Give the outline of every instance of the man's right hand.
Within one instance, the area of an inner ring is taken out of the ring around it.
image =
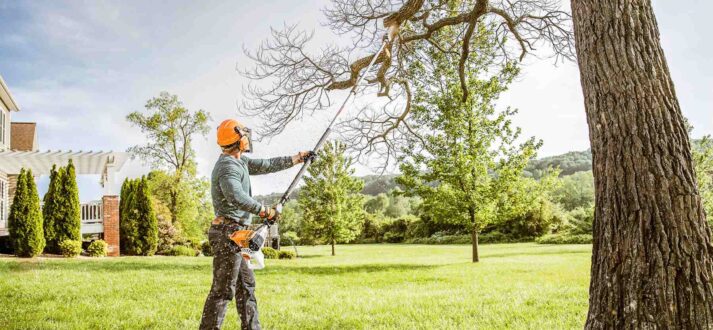
[[[279,213],[276,209],[275,207],[270,207],[262,206],[261,210],[258,215],[262,218],[274,223],[279,217]]]

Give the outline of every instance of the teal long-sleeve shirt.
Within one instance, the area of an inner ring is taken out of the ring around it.
[[[213,169],[211,179],[211,192],[213,205],[216,216],[220,216],[247,224],[251,223],[251,214],[258,214],[262,204],[252,198],[250,175],[268,174],[286,169],[293,166],[291,157],[279,157],[268,159],[251,159],[242,155],[239,159],[225,154],[221,154]]]

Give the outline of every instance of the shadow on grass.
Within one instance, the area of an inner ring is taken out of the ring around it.
[[[142,260],[92,261],[66,260],[52,261],[48,260],[28,262],[20,261],[5,263],[5,270],[12,272],[26,272],[38,270],[51,271],[100,272],[114,273],[123,272],[130,272],[153,271],[165,273],[170,272],[188,273],[193,272],[200,272],[211,273],[212,259],[205,258],[205,262],[188,261],[177,259],[173,263],[171,259],[157,259],[147,258]],[[257,272],[264,274],[277,274],[294,273],[306,275],[335,275],[355,273],[399,272],[406,272],[414,270],[426,270],[438,267],[434,265],[402,264],[375,264],[300,266],[293,265],[269,265],[265,268]]]
[[[488,254],[482,254],[480,259],[495,258],[509,257],[518,256],[533,256],[556,255],[561,255],[584,254],[591,254],[591,250],[548,250],[550,251],[531,252],[533,251],[512,252],[508,252]]]
[[[58,260],[26,261],[19,259],[15,261],[5,263],[6,269],[12,272],[19,272],[39,270],[75,271],[79,272],[88,271],[124,272],[137,271],[183,272],[202,271],[211,272],[211,259],[206,258],[206,262],[200,263],[194,261],[186,262],[182,262],[178,259],[174,262],[165,259],[160,260],[147,257],[143,260],[100,260],[92,261],[70,260]]]
[[[338,275],[354,273],[368,273],[391,272],[395,271],[400,272],[406,272],[416,270],[422,270],[424,271],[438,267],[437,265],[394,264],[365,264],[361,265],[346,265],[324,266],[274,266],[269,266],[259,272],[266,274],[277,274],[296,273],[306,275]]]

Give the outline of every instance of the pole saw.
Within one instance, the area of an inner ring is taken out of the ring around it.
[[[304,175],[307,169],[313,161],[315,156],[330,135],[333,126],[346,107],[349,100],[356,95],[357,90],[367,73],[376,62],[381,53],[385,50],[387,45],[392,41],[397,34],[398,30],[398,25],[394,24],[387,28],[387,32],[378,51],[374,55],[366,69],[349,91],[349,93],[342,103],[339,109],[314,147],[311,151],[309,156],[305,158],[302,166],[275,207],[278,219],[284,205],[290,200],[290,195]],[[260,250],[264,243],[270,227],[272,223],[266,219],[265,222],[254,230],[240,230],[235,232],[230,235],[230,239],[240,248],[240,253],[248,263],[248,267],[252,269],[262,269],[264,266],[264,255]]]
[[[374,55],[369,64],[353,86],[344,100],[339,109],[314,147],[311,151],[311,156],[306,158],[302,166],[275,207],[278,213],[281,213],[284,205],[289,201],[291,193],[296,187],[313,161],[314,157],[328,138],[337,119],[341,115],[350,99],[355,96],[358,88],[368,72],[375,63],[381,53],[385,50],[387,45],[393,40],[397,33],[398,29],[398,25],[392,25],[388,27],[387,32],[384,36],[382,43],[379,49]]]

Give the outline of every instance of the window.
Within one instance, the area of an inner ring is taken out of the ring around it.
[[[8,197],[9,191],[8,182],[0,177],[0,223],[1,227],[6,227],[6,222],[8,215],[9,210],[8,209],[9,204]]]

